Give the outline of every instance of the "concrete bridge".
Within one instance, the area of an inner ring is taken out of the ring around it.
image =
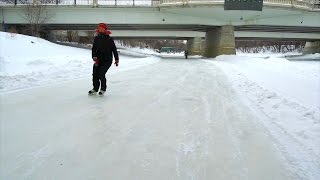
[[[320,15],[319,0],[264,0],[263,11],[236,11],[224,10],[224,0],[163,0],[159,1],[151,0],[114,0],[110,1],[102,0],[51,0],[47,0],[46,9],[53,16],[42,25],[49,30],[94,30],[99,22],[107,22],[114,36],[119,37],[180,37],[188,40],[188,47],[191,54],[201,54],[207,57],[214,57],[221,54],[235,54],[235,38],[289,39],[305,40],[309,41],[306,46],[306,52],[310,53],[320,52]],[[17,0],[6,1],[0,0],[1,6],[1,12],[0,17],[4,25],[17,27],[25,25],[29,23],[23,15],[28,5],[22,4]],[[34,7],[41,5],[38,1],[34,0],[28,2]],[[206,39],[203,46],[202,43],[202,38]]]

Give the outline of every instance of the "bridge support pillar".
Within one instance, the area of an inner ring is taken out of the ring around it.
[[[210,30],[206,32],[205,48],[204,51],[203,55],[206,57],[211,58],[224,54],[236,54],[235,48],[235,44],[234,27],[230,25],[226,25],[219,28]]]
[[[316,41],[312,42],[306,42],[305,46],[303,50],[303,54],[309,54],[320,53],[320,41]]]
[[[187,48],[189,55],[202,55],[202,53],[203,45],[201,37],[195,37],[197,38],[189,39],[187,42]]]
[[[98,7],[98,0],[93,0],[93,7]]]
[[[6,32],[5,25],[4,23],[0,23],[0,31]]]

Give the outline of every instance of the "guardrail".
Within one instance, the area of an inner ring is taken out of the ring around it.
[[[0,6],[17,6],[15,5],[21,6],[30,4],[35,5],[65,5],[94,6],[94,7],[101,6],[152,6],[150,7],[156,6],[160,4],[160,0],[0,0]]]
[[[143,6],[154,7],[169,6],[173,5],[177,6],[181,5],[185,6],[192,5],[199,5],[203,4],[208,5],[223,5],[226,0],[0,0],[0,6],[24,5],[29,4],[37,5],[41,4],[50,5],[84,5],[96,7],[101,6]],[[264,0],[264,6],[287,7],[298,8],[312,10],[320,10],[320,0]]]
[[[282,7],[295,8],[305,9],[312,10],[320,10],[320,0],[263,0],[263,5],[266,6]],[[185,6],[192,5],[223,5],[225,1],[226,0],[160,0],[160,6],[172,6],[176,5],[177,6],[181,5]]]

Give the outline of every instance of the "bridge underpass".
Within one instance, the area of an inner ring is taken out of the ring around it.
[[[205,46],[205,40],[206,32],[188,31],[169,31],[163,30],[165,31],[151,30],[112,30],[112,37],[115,39],[165,39],[186,40],[188,41],[187,46],[188,50],[191,55],[203,55],[203,49]],[[256,31],[258,32],[250,31],[234,31],[235,40],[262,40],[285,41],[316,41],[314,40],[320,41],[320,33],[311,33],[279,32],[262,32]],[[84,37],[88,36],[87,31],[78,31],[78,35]]]
[[[264,4],[263,11],[225,11],[223,8],[223,1],[219,0],[209,0],[201,2],[190,0],[186,1],[172,0],[165,0],[156,5],[152,4],[151,7],[99,6],[94,5],[93,7],[77,5],[72,7],[59,5],[57,6],[48,6],[48,10],[55,16],[43,25],[48,30],[93,30],[99,22],[104,22],[108,23],[110,30],[114,32],[115,38],[117,30],[140,31],[179,31],[183,34],[182,38],[193,38],[183,32],[186,31],[198,33],[202,33],[201,37],[206,37],[206,45],[202,53],[208,57],[214,57],[220,54],[234,54],[234,42],[236,38],[297,39],[304,39],[313,42],[319,41],[318,34],[320,34],[320,11],[309,3],[295,0],[291,1],[264,0]],[[19,26],[28,24],[21,15],[25,8],[21,5],[12,7],[8,6],[2,7],[2,22],[7,26]],[[320,52],[317,49],[313,52]],[[254,33],[256,37],[252,37]],[[318,43],[310,43],[317,45]],[[156,36],[161,38],[161,35]],[[181,36],[175,37],[180,38]]]
[[[116,39],[176,39],[187,40],[195,38],[205,38],[206,32],[188,31],[168,31],[164,30],[164,31],[153,30],[147,31],[149,30],[112,30],[111,36]],[[235,31],[235,38],[243,40],[253,40],[257,39],[266,40],[280,40],[301,41],[320,40],[320,33],[302,33],[280,32],[266,32],[244,31]],[[78,35],[84,37],[88,36],[87,31],[78,31]]]

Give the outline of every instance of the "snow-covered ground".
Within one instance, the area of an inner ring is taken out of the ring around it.
[[[289,61],[283,58],[278,58],[279,55],[272,56],[268,55],[267,58],[258,58],[251,56],[220,56],[211,62],[224,71],[232,83],[234,89],[236,89],[242,99],[259,118],[262,124],[267,127],[274,139],[275,144],[279,151],[281,151],[287,162],[290,169],[301,175],[301,179],[318,179],[320,176],[320,140],[319,142],[320,134],[320,54],[300,56],[299,60],[313,58],[319,61]]]
[[[54,83],[87,77],[91,75],[92,71],[92,64],[91,53],[89,50],[58,45],[45,40],[23,35],[0,32],[0,93],[46,85]],[[132,55],[130,56],[121,56],[121,68],[115,68],[113,65],[109,71],[110,74],[120,71],[124,71],[159,61],[159,58],[151,57],[146,58],[145,53],[129,52],[125,50],[120,50],[125,55]],[[136,58],[132,58],[133,54]]]
[[[120,67],[113,66],[107,74],[108,82],[108,91],[106,96],[102,98],[86,96],[86,92],[91,88],[91,79],[92,63],[90,50],[66,47],[28,36],[14,35],[0,32],[0,95],[1,99],[0,114],[1,120],[0,179],[184,179],[291,179],[316,180],[320,178],[320,61],[302,61],[320,59],[320,54],[301,56],[297,54],[248,54],[240,53],[234,56],[222,56],[212,59],[203,59],[197,55],[185,60],[182,54],[160,54],[144,49],[120,49]],[[285,57],[295,58],[295,61],[287,61]]]

